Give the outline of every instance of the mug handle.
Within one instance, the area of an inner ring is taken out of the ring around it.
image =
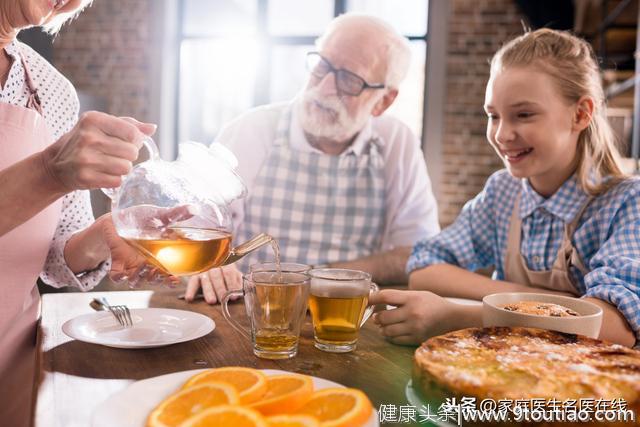
[[[146,148],[149,153],[149,160],[158,160],[160,157],[158,148],[156,144],[152,138],[148,136],[145,136],[142,141],[143,143],[143,147]],[[118,191],[120,187],[113,188],[101,188],[101,191],[106,195],[112,200],[115,198]],[[122,181],[123,182],[126,175],[124,175]]]
[[[365,309],[365,310],[362,321],[360,323],[360,327],[362,327],[373,313],[374,311],[374,306],[370,305]],[[373,282],[371,282],[370,287],[370,294],[373,293],[378,292],[379,288],[377,284]]]
[[[234,291],[228,291],[224,296],[221,304],[224,317],[234,329],[241,333],[242,337],[243,336],[251,342],[251,337],[248,329],[244,327],[234,319],[232,317],[229,311],[228,306],[229,301],[232,296],[244,296],[243,290],[236,290]]]

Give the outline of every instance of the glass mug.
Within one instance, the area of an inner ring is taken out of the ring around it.
[[[222,301],[222,308],[225,319],[246,338],[250,340],[253,346],[253,352],[257,357],[269,359],[285,359],[293,357],[297,354],[300,330],[305,318],[309,295],[309,277],[307,273],[311,267],[305,265],[292,263],[281,263],[279,272],[275,263],[252,264],[249,274],[243,275],[243,289],[226,293]],[[250,320],[250,330],[246,329],[231,316],[228,306],[229,301],[234,296],[244,296],[246,312]]]
[[[321,269],[313,269],[308,273],[311,278],[309,308],[311,312],[314,332],[314,344],[316,348],[329,352],[343,353],[353,351],[356,347],[359,330],[373,312],[373,307],[367,307],[369,294],[378,291],[377,285],[371,282],[371,276],[367,273],[355,270],[332,268],[323,268]]]

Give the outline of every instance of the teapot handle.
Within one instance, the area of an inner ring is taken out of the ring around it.
[[[156,144],[152,138],[148,136],[145,136],[142,141],[144,149],[145,147],[149,154],[149,160],[158,160],[160,157],[158,148]],[[101,191],[106,195],[112,200],[115,198],[120,186],[113,188],[101,188]],[[122,177],[122,183],[126,175]]]

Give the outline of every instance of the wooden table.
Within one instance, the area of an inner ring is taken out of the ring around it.
[[[156,291],[136,291],[46,294],[42,301],[41,343],[42,351],[35,419],[35,427],[89,427],[93,409],[114,393],[123,389],[134,381],[179,371],[232,365],[285,370],[317,376],[365,391],[377,409],[382,404],[407,405],[404,390],[410,377],[414,348],[391,345],[383,339],[372,322],[368,322],[361,331],[357,351],[346,354],[333,354],[314,349],[310,319],[304,324],[298,355],[292,359],[275,361],[259,359],[253,355],[250,343],[235,331],[224,319],[219,305],[209,306],[205,302],[187,303],[176,298],[183,289],[163,289]],[[216,329],[206,336],[192,341],[155,349],[117,349],[76,341],[66,336],[60,328],[64,322],[79,315],[92,312],[88,302],[96,296],[106,296],[111,304],[126,304],[131,308],[160,307],[195,311],[211,317],[216,323]],[[233,303],[232,313],[240,317],[244,311],[243,303]]]

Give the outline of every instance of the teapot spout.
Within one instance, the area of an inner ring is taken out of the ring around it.
[[[265,245],[274,241],[273,237],[265,233],[262,233],[255,236],[249,240],[231,249],[229,255],[222,265],[226,265],[231,264],[239,260],[248,254]]]

